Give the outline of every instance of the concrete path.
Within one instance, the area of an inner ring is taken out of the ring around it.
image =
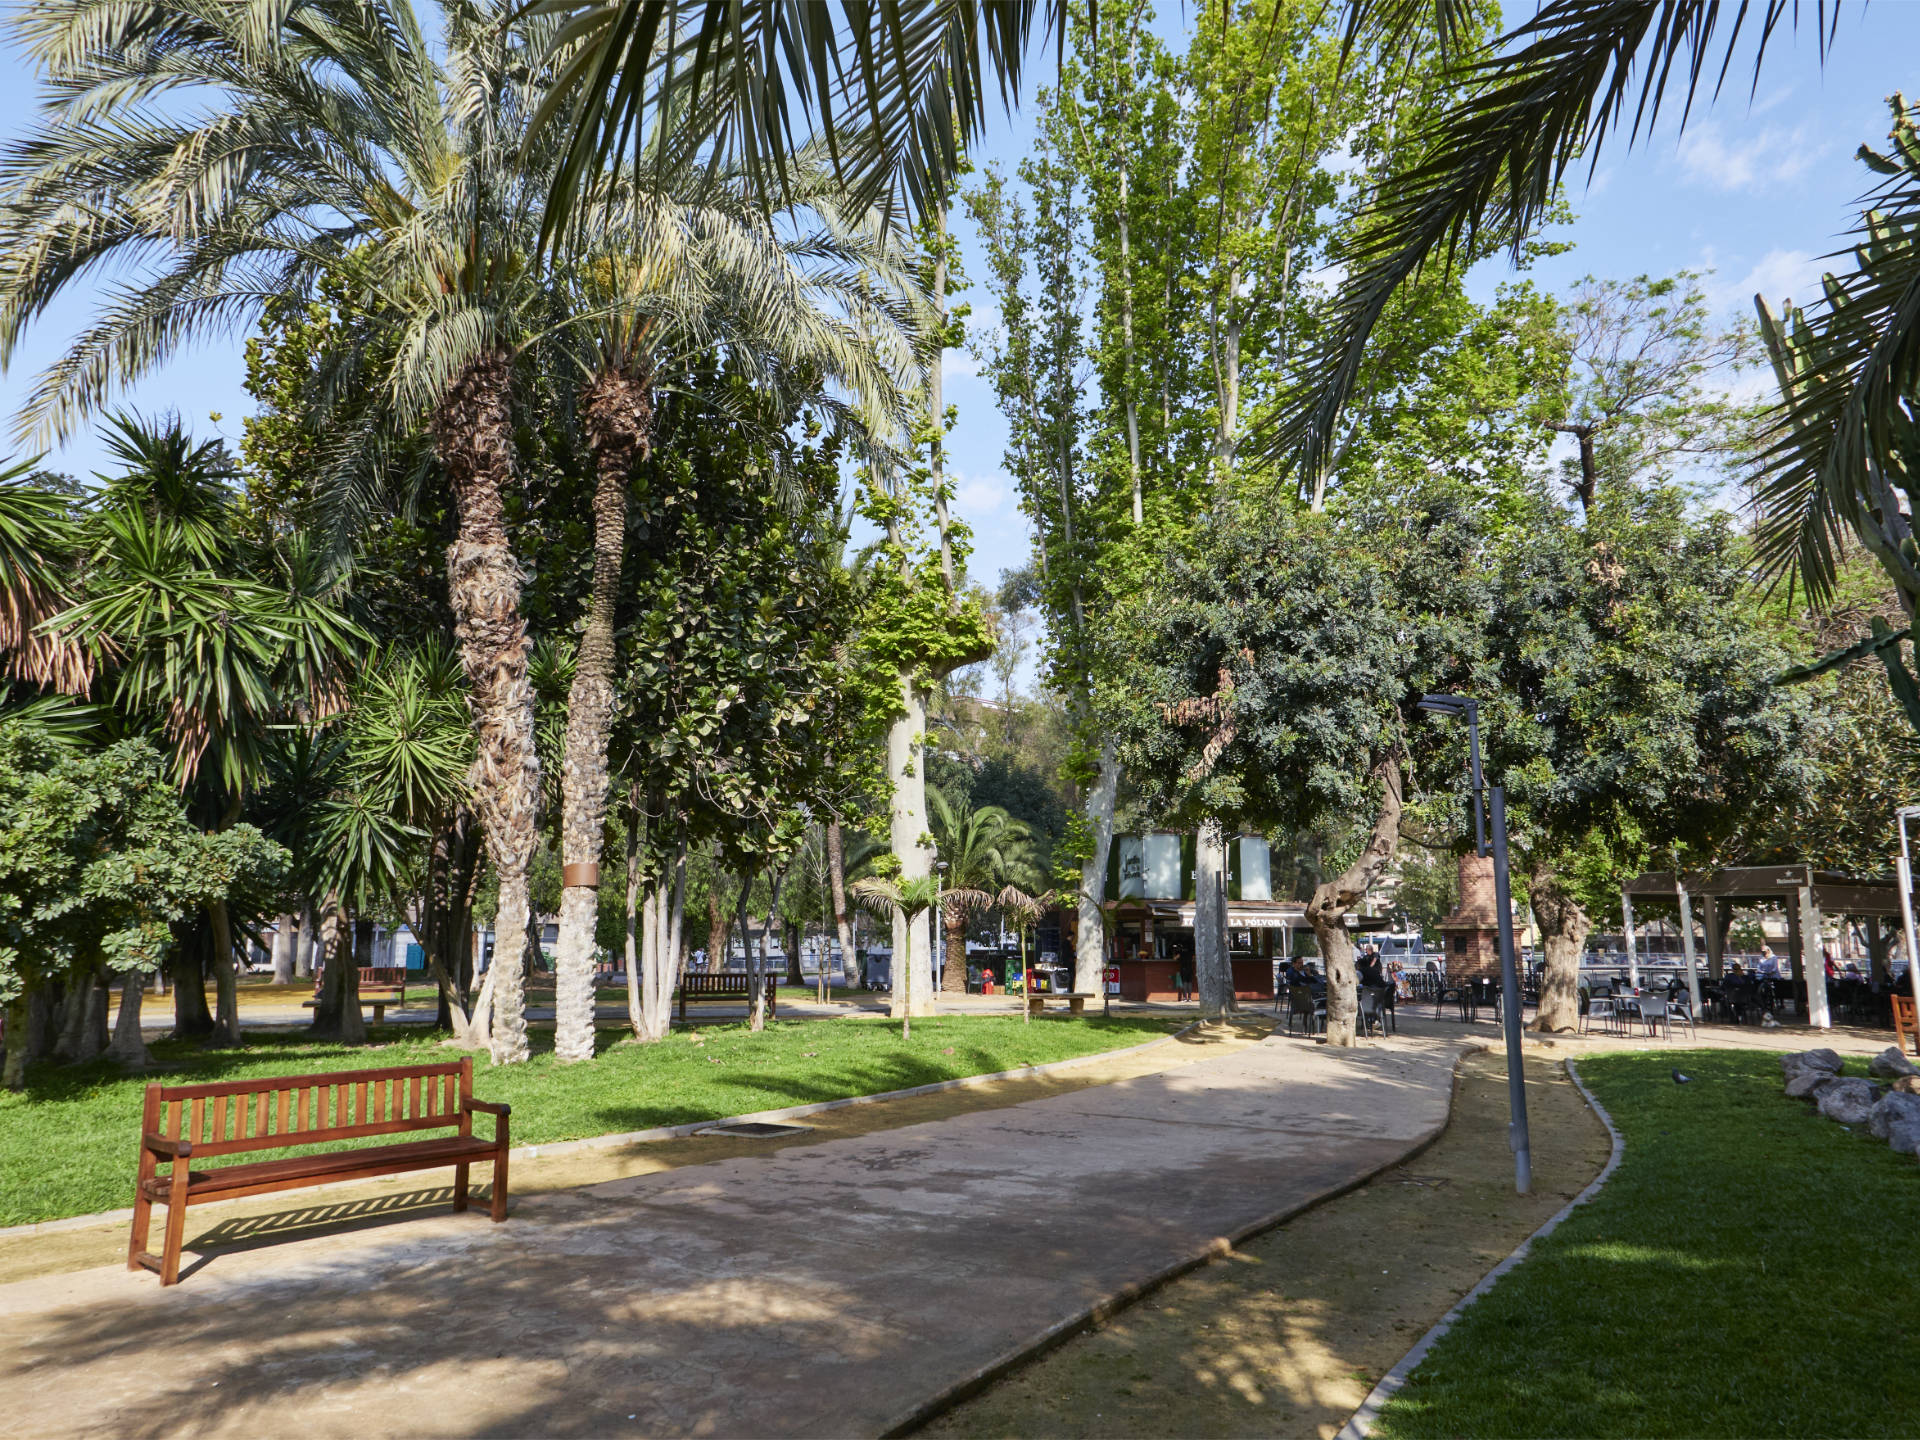
[[[846,1435],[877,1433],[1103,1301],[1391,1163],[1445,1125],[1454,1063],[1471,1040],[1404,1037],[1345,1053],[1278,1038],[1170,1071],[995,1110],[522,1199],[505,1225],[454,1215],[214,1256],[170,1291],[146,1275],[101,1268],[0,1286],[0,1408],[9,1436],[311,1435],[575,1434]]]

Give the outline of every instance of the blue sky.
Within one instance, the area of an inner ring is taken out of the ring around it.
[[[1771,57],[1758,96],[1748,105],[1744,75],[1729,87],[1731,93],[1677,138],[1670,125],[1634,152],[1611,142],[1592,186],[1570,197],[1579,219],[1562,233],[1576,248],[1537,265],[1533,277],[1546,288],[1564,291],[1585,274],[1619,278],[1691,268],[1711,269],[1710,292],[1726,313],[1749,312],[1754,291],[1805,301],[1815,296],[1820,257],[1837,245],[1868,177],[1851,156],[1861,141],[1879,141],[1887,131],[1886,95],[1920,82],[1920,2],[1882,0],[1868,9],[1846,6],[1834,48],[1822,70],[1811,32],[1784,38]],[[958,509],[976,528],[975,574],[988,581],[1027,558],[1028,533],[1000,464],[1005,432],[988,386],[974,374],[965,353],[951,352],[946,393],[961,415],[952,443]],[[250,404],[242,388],[242,335],[204,345],[129,389],[124,402],[145,412],[178,409],[198,431],[237,438]],[[0,381],[0,405],[11,422],[37,373],[86,318],[86,297],[72,297],[49,314]],[[18,134],[35,104],[35,77],[16,55],[0,54],[0,130]],[[1013,167],[1029,142],[1029,118],[997,118],[975,157]],[[50,464],[85,476],[101,462],[98,438],[85,432],[50,457]],[[1475,289],[1488,294],[1506,271],[1490,263],[1473,276]],[[1171,35],[1184,27],[1181,9],[1170,5],[1158,28]],[[962,233],[972,272],[983,273],[977,251]]]

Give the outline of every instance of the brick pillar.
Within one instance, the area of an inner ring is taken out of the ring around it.
[[[1459,858],[1460,906],[1440,923],[1449,981],[1499,976],[1498,917],[1492,856],[1482,857],[1469,852]]]

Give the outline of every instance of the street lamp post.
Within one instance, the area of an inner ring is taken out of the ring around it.
[[[1900,838],[1900,852],[1896,862],[1908,963],[1908,981],[1915,998],[1916,1013],[1920,1013],[1920,949],[1916,949],[1916,928],[1912,899],[1913,883],[1907,825],[1909,819],[1920,815],[1920,806],[1901,807],[1896,813]]]
[[[1483,797],[1484,784],[1477,721],[1477,702],[1471,698],[1429,693],[1418,702],[1421,709],[1467,720],[1470,743],[1469,772],[1475,819],[1476,855],[1493,858],[1503,997],[1502,1013],[1507,1056],[1510,1111],[1509,1142],[1515,1156],[1517,1193],[1529,1194],[1531,1182],[1530,1139],[1524,1084],[1521,1044],[1522,1000],[1514,941],[1504,786],[1492,786],[1486,797],[1492,820],[1492,839],[1490,851]]]

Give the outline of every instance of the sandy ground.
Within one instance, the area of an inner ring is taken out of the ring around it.
[[[925,1433],[970,1437],[1137,1436],[1333,1436],[1385,1371],[1492,1266],[1590,1181],[1606,1161],[1611,1142],[1558,1063],[1536,1057],[1527,1062],[1535,1186],[1528,1197],[1514,1195],[1512,1156],[1505,1143],[1507,1104],[1504,1057],[1482,1053],[1464,1061],[1448,1129],[1433,1145],[1364,1185],[1244,1244],[1214,1264],[1177,1279],[1104,1325],[1029,1363],[933,1422]]]

